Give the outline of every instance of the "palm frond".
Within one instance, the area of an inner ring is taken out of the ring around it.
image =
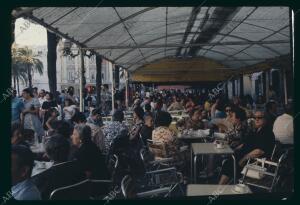
[[[22,72],[28,73],[27,71],[28,67],[33,71],[38,72],[41,76],[43,73],[43,69],[44,69],[42,61],[40,61],[37,57],[40,55],[35,55],[31,49],[26,46],[25,47],[21,47],[19,48],[14,45],[12,47],[12,65],[13,63],[12,69],[12,73],[13,73],[18,76],[19,74],[18,75],[19,72],[24,73]]]

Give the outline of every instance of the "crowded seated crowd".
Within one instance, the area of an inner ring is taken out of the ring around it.
[[[190,172],[192,160],[190,159],[191,143],[179,137],[184,133],[200,130],[209,130],[209,137],[205,142],[216,143],[219,139],[215,138],[213,133],[223,133],[224,137],[221,141],[228,145],[234,152],[236,163],[235,170],[239,179],[243,170],[249,159],[262,158],[270,159],[276,143],[285,148],[292,148],[294,139],[293,122],[293,108],[291,102],[285,105],[282,111],[278,111],[278,102],[271,100],[264,104],[264,109],[258,108],[250,96],[227,99],[221,94],[212,99],[202,93],[188,93],[177,91],[149,92],[145,95],[135,94],[131,108],[126,109],[117,102],[111,115],[112,121],[104,121],[101,107],[97,107],[89,103],[89,107],[83,112],[79,111],[78,104],[72,92],[58,96],[46,91],[26,88],[19,97],[15,91],[12,100],[11,152],[12,194],[16,200],[32,200],[51,199],[57,189],[75,184],[87,180],[111,180],[111,186],[107,193],[98,194],[103,196],[112,190],[121,189],[125,176],[129,175],[133,178],[136,185],[144,188],[151,185],[148,177],[149,166],[154,167],[154,161],[161,162],[154,170],[173,167],[181,173],[180,186],[193,183]],[[216,184],[225,184],[232,183],[233,173],[232,158],[224,156],[210,156],[202,162],[206,167],[206,179],[212,178]],[[132,114],[132,123],[126,122],[127,112]],[[145,151],[151,155],[150,163],[145,158]],[[130,197],[138,197],[136,193]]]

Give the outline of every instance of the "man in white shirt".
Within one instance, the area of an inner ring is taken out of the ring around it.
[[[276,119],[273,126],[273,130],[276,140],[280,141],[283,144],[293,144],[294,133],[293,120],[293,109],[292,104],[287,104],[285,108],[285,113],[278,117]]]

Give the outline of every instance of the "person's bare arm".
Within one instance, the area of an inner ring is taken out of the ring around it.
[[[260,149],[254,149],[254,150],[245,155],[239,162],[239,165],[242,166],[243,166],[248,159],[253,158],[261,157],[264,153],[264,151]]]
[[[71,113],[66,107],[62,110],[65,112]]]
[[[171,104],[168,108],[167,110],[170,111],[174,110],[173,109],[173,104]]]
[[[241,144],[234,149],[237,150],[241,149],[244,145],[245,144]]]
[[[53,117],[49,117],[49,118],[46,123],[47,128],[50,130],[52,130],[53,129],[50,124],[53,119]]]
[[[33,109],[26,109],[22,112],[23,114],[24,115],[29,113],[38,115],[39,113],[39,108],[35,108]]]

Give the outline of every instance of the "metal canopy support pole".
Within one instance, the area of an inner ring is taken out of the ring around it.
[[[244,77],[242,73],[240,76],[240,96],[244,96]]]
[[[287,90],[286,73],[286,71],[284,67],[282,70],[283,74],[283,78],[284,90],[284,96],[285,104],[287,104],[288,103]]]
[[[80,93],[80,112],[84,112],[84,103],[83,99],[84,101],[83,97],[84,85],[84,58],[82,50],[80,48],[79,53],[80,51],[80,56],[81,62],[80,60],[81,65],[80,70],[80,87],[79,85]]]
[[[129,71],[125,70],[125,102],[126,108],[128,111],[128,72]]]
[[[111,92],[112,104],[112,114],[113,114],[115,110],[114,103],[114,95],[115,81],[115,74],[114,76],[115,72],[115,64],[112,64],[111,62],[112,76],[111,74],[112,78],[112,84],[111,88],[112,88]]]
[[[269,75],[270,73],[268,69],[266,72],[266,100],[268,103],[269,99],[269,85],[270,87],[269,83],[270,85],[269,80]]]
[[[296,14],[293,11],[290,6],[289,10],[290,28],[290,49],[291,67],[291,71],[293,83],[294,84],[295,77],[294,74],[295,74],[294,71],[296,64],[294,60],[295,58],[294,50],[295,42],[295,35],[294,31],[295,27],[295,19],[294,19]],[[287,89],[287,85],[285,85],[285,102],[287,105],[288,101],[288,96]],[[293,100],[295,100],[295,96],[294,87],[290,95],[291,96]],[[286,71],[284,75],[285,77],[285,83],[286,81]],[[290,77],[289,79],[291,79]]]

